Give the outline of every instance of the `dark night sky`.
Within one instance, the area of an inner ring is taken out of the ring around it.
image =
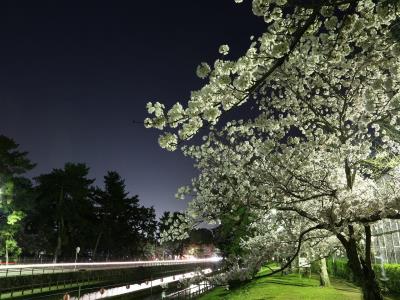
[[[232,0],[217,0],[185,1],[181,0],[125,1],[116,0],[102,1],[35,1],[1,0],[0,8],[0,133],[15,139],[23,150],[29,151],[29,157],[38,164],[30,176],[50,172],[52,168],[60,168],[67,162],[85,162],[91,167],[91,178],[97,178],[97,184],[102,185],[102,178],[107,170],[117,170],[125,179],[128,190],[133,194],[138,194],[143,204],[148,206],[153,205],[159,215],[166,210],[182,210],[186,204],[173,198],[178,186],[189,183],[195,173],[191,162],[178,152],[170,153],[160,149],[157,143],[158,131],[144,129],[142,125],[133,125],[132,120],[143,120],[146,116],[145,104],[149,101],[158,101],[168,104],[187,101],[191,90],[200,88],[203,82],[195,76],[195,69],[199,62],[204,61],[211,63],[218,57],[218,47],[226,42],[230,45],[233,58],[242,53],[250,44],[249,36],[261,33],[265,26],[262,20],[252,14],[249,0],[239,5]]]

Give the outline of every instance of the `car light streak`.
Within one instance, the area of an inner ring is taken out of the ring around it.
[[[159,265],[187,264],[194,263],[209,263],[221,261],[222,257],[213,257],[211,258],[197,259],[175,260],[164,260],[142,261],[131,261],[109,262],[81,263],[62,263],[40,264],[27,264],[5,265],[1,265],[0,270],[5,269],[12,269],[35,268],[44,268],[63,267],[68,268],[70,267],[74,268],[76,266],[77,268],[82,267],[90,267],[94,268],[99,267],[125,266],[143,266],[150,265],[148,266]]]

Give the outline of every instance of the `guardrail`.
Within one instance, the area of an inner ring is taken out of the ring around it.
[[[187,288],[171,294],[165,296],[163,299],[191,299],[196,297],[200,295],[213,288],[213,286],[207,282],[206,281],[200,283],[196,285],[191,285],[191,286]]]
[[[74,263],[76,258],[78,263],[84,263],[105,262],[120,261],[140,261],[144,260],[143,258],[131,257],[125,256],[127,257],[117,257],[97,256],[94,258],[82,256],[78,256],[77,258],[73,257],[63,257],[58,259],[56,263]],[[54,263],[54,258],[49,256],[45,256],[41,257],[26,257],[10,258],[8,263],[9,265],[26,264],[35,264]],[[0,258],[0,265],[5,265],[7,264],[4,259]],[[171,257],[166,257],[167,259],[171,259]],[[159,259],[161,258],[156,258]]]
[[[142,261],[126,262],[80,263],[44,264],[0,266],[0,299],[5,299],[37,294],[60,291],[66,289],[103,284],[111,285],[122,282],[133,281],[141,282],[169,274],[173,274],[205,266],[214,266],[219,263],[219,259],[197,259],[193,260]]]
[[[166,260],[160,261],[156,260],[152,261],[131,261],[109,262],[87,263],[61,263],[39,264],[6,265],[0,265],[0,278],[4,277],[38,275],[71,272],[75,272],[81,270],[96,270],[113,269],[130,268],[141,267],[158,266],[175,265],[199,263],[209,263],[218,262],[221,258],[207,258],[205,259],[172,260]]]

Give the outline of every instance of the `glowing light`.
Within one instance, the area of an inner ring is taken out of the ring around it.
[[[221,257],[213,257],[209,258],[194,258],[182,260],[163,260],[141,261],[136,261],[114,262],[109,262],[87,263],[62,263],[40,264],[21,264],[10,266],[0,266],[0,270],[5,269],[36,268],[41,267],[41,268],[62,267],[69,267],[74,268],[74,266],[81,267],[97,267],[124,266],[143,266],[164,265],[183,264],[198,263],[205,262],[203,263],[212,262],[216,262],[221,260]]]
[[[199,274],[198,272],[191,272],[187,273],[171,276],[166,277],[143,283],[139,284],[131,284],[128,290],[126,285],[120,287],[107,289],[103,293],[97,292],[87,294],[80,296],[80,300],[98,299],[111,297],[130,293],[141,290],[148,289],[152,288],[152,287],[165,285],[169,283],[175,282],[185,278],[190,278],[195,276]],[[201,271],[205,274],[213,273],[211,269],[205,269]],[[70,300],[76,300],[79,298],[74,297]]]

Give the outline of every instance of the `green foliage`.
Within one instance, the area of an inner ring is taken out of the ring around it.
[[[275,270],[280,268],[281,267],[279,263],[275,262],[271,262],[273,263],[269,263],[264,266],[263,265],[257,274],[257,276],[263,276],[268,274],[272,272],[272,270]]]
[[[21,211],[13,211],[9,216],[8,214],[7,220],[7,224],[12,226],[17,224],[17,222],[21,221],[24,216],[24,213]]]
[[[190,243],[201,245],[206,244],[211,244],[214,242],[212,232],[209,230],[205,228],[198,228],[200,229],[195,229],[191,231],[189,235]]]
[[[69,259],[75,255],[75,250],[78,245],[81,249],[80,255],[85,256],[95,255],[96,250],[101,254],[110,257],[149,257],[154,256],[157,224],[154,208],[140,207],[138,196],[129,197],[123,180],[117,172],[109,172],[105,177],[105,190],[92,188],[93,179],[88,178],[89,168],[83,163],[68,163],[61,169],[53,169],[50,173],[41,175],[35,178],[36,187],[30,180],[19,176],[35,166],[27,157],[27,152],[18,151],[18,143],[0,134],[0,256],[5,255],[15,258],[21,253],[21,246],[24,251],[24,255],[32,256],[42,252],[46,255],[52,255],[56,258],[61,256]]]
[[[15,210],[14,203],[14,186],[11,180],[3,185],[2,192],[0,200],[1,201],[0,212],[0,256],[4,255],[7,261],[9,257],[16,257],[20,254],[21,250],[16,241],[15,237],[20,228],[20,221],[24,218],[24,213],[21,211]]]
[[[384,268],[386,276],[388,280],[386,281],[382,281],[381,279],[381,286],[388,289],[390,292],[400,294],[400,264],[384,264]],[[382,279],[382,269],[381,265],[375,264],[373,267],[377,277]]]
[[[19,145],[13,140],[3,135],[0,135],[0,169],[1,181],[3,181],[4,177],[8,178],[25,173],[26,171],[31,170],[35,165],[27,157],[27,152],[22,152],[18,150]]]
[[[77,245],[81,248],[80,256],[92,257],[102,259],[118,259],[122,257],[145,257],[152,247],[147,247],[147,243],[154,243],[156,227],[155,214],[154,209],[140,206],[138,196],[129,197],[124,181],[117,172],[108,172],[104,179],[104,189],[92,187],[94,180],[88,178],[89,168],[84,164],[77,164],[67,163],[63,169],[55,169],[48,174],[39,175],[36,179],[37,184],[35,188],[37,197],[29,219],[32,230],[31,236],[36,236],[40,242],[35,244],[36,252],[45,250],[46,254],[51,254],[56,258],[60,257],[69,258],[74,257]]]
[[[151,245],[155,243],[155,236],[157,225],[155,218],[155,212],[152,207],[148,208],[139,205],[139,199],[137,195],[129,197],[124,181],[117,172],[108,172],[104,179],[104,190],[96,189],[94,193],[94,198],[97,223],[96,244],[94,252],[104,256],[113,256],[118,258],[123,256],[138,257],[148,257],[155,251]]]
[[[284,276],[277,276],[258,278],[234,290],[227,290],[221,287],[214,289],[210,292],[198,298],[202,300],[224,299],[228,300],[255,299],[275,299],[296,300],[300,299],[315,300],[357,300],[361,299],[361,292],[355,287],[338,281],[334,281],[334,287],[320,288],[318,279],[314,278],[302,277],[296,274],[291,274]]]
[[[386,281],[382,281],[382,267],[378,264],[374,264],[373,267],[377,278],[380,279],[381,286],[387,288],[391,293],[395,293],[400,294],[400,284],[399,286],[400,278],[400,264],[384,264],[385,273],[388,280]],[[336,259],[328,258],[327,263],[328,273],[333,276],[341,278],[348,280],[352,280],[351,272],[347,265],[347,261],[344,259]]]
[[[30,217],[31,222],[35,233],[39,235],[47,235],[45,249],[36,249],[39,250],[46,250],[47,253],[54,253],[55,259],[62,254],[72,257],[75,252],[75,247],[80,246],[82,250],[87,247],[89,242],[90,230],[94,230],[90,225],[94,217],[92,207],[90,200],[91,191],[90,187],[94,180],[87,178],[89,169],[85,164],[80,164],[66,163],[63,169],[53,169],[50,173],[41,175],[35,178],[37,185],[35,189],[37,196],[35,200],[35,214]]]
[[[18,256],[21,250],[20,249],[15,238],[21,226],[21,221],[25,214],[19,210],[15,202],[16,197],[19,200],[20,192],[15,190],[16,183],[19,188],[19,183],[26,181],[27,180],[18,176],[32,169],[34,166],[27,157],[27,152],[22,152],[18,150],[19,145],[15,143],[15,141],[0,134],[0,256],[5,255],[7,261],[9,256]],[[25,191],[22,187],[20,191]]]
[[[328,259],[327,260],[327,268],[329,275],[349,280],[353,279],[352,278],[352,277],[350,269],[347,264],[347,260],[343,259],[334,259],[330,258]]]
[[[400,165],[400,156],[392,156],[388,157],[381,157],[373,158],[363,161],[362,164],[370,170],[371,170],[373,175],[375,178],[379,178]]]
[[[159,228],[159,237],[161,237],[168,234],[176,224],[180,224],[184,216],[182,213],[176,212],[170,213],[172,212],[165,212],[160,219],[158,226]],[[183,255],[183,251],[185,246],[189,243],[189,238],[183,238],[181,239],[173,239],[164,240],[163,238],[162,245],[164,248],[164,254],[171,256],[179,255],[177,256]]]
[[[237,210],[226,213],[221,215],[220,219],[221,225],[214,230],[217,246],[222,252],[225,256],[234,255],[240,255],[244,254],[243,250],[240,246],[241,239],[251,235],[252,230],[248,228],[251,221],[251,217],[247,208],[243,207],[239,207]]]

